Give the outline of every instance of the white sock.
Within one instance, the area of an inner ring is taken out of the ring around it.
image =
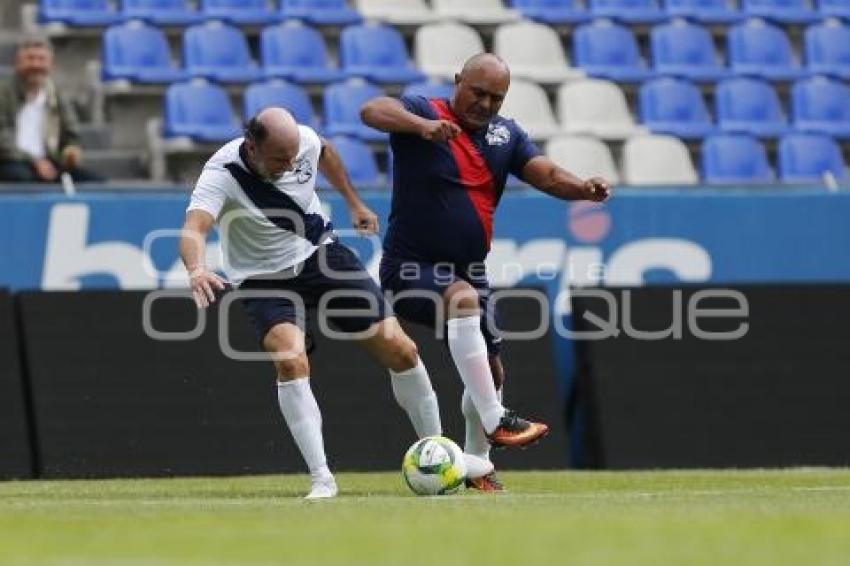
[[[497,426],[505,411],[498,398],[492,377],[485,340],[480,329],[480,316],[451,319],[447,321],[449,350],[463,382],[480,417],[483,426],[486,432],[492,432]]]
[[[333,477],[328,467],[324,449],[322,433],[322,417],[309,383],[309,378],[305,377],[283,382],[278,382],[278,397],[280,408],[289,429],[304,459],[313,481],[326,480]]]
[[[438,402],[425,366],[420,359],[415,367],[401,372],[390,371],[392,387],[395,398],[400,406],[406,411],[415,430],[418,438],[442,434]]]
[[[489,461],[491,445],[486,437],[482,423],[477,411],[467,390],[465,388],[462,398],[462,412],[465,418],[465,439],[464,452]],[[502,390],[498,389],[497,394],[500,403],[502,400]]]

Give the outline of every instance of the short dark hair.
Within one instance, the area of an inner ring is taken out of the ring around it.
[[[253,116],[247,123],[244,129],[244,137],[247,139],[252,141],[257,144],[262,143],[268,136],[268,129],[262,122],[258,120],[257,116]]]
[[[20,38],[16,43],[16,53],[31,48],[44,48],[52,52],[52,46],[50,41],[45,35],[35,34],[27,34]]]

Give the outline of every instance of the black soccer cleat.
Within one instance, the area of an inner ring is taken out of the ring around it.
[[[495,447],[523,447],[533,443],[545,436],[549,432],[549,428],[546,424],[529,421],[520,417],[511,410],[506,410],[501,419],[499,424],[494,431],[486,435],[491,444]]]

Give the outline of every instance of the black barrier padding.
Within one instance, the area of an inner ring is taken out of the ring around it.
[[[206,331],[195,341],[159,342],[146,337],[141,324],[144,292],[82,292],[74,293],[30,293],[19,297],[25,324],[44,478],[228,474],[302,471],[303,464],[279,412],[271,362],[235,362],[221,354],[217,339],[218,308],[210,309]],[[312,384],[323,412],[326,446],[331,466],[338,470],[398,470],[404,450],[414,439],[412,427],[393,399],[388,374],[355,345],[316,337],[317,349],[311,357]],[[505,361],[511,374],[507,401],[549,420],[556,432],[544,444],[516,455],[497,456],[497,460],[513,467],[517,461],[526,467],[556,467],[565,461],[566,448],[563,434],[549,340],[544,338],[531,345],[508,345]],[[441,344],[423,339],[421,346],[440,398],[448,433],[462,441],[459,379],[450,370],[450,362]],[[160,331],[190,330],[195,324],[195,309],[188,300],[162,299],[152,309],[154,325]],[[239,350],[257,350],[252,329],[237,303],[231,306],[230,338]],[[528,309],[505,302],[506,318],[522,321]]]
[[[595,466],[609,468],[734,467],[818,465],[850,465],[850,445],[845,437],[850,427],[850,326],[850,286],[751,286],[738,288],[749,302],[749,331],[742,339],[726,342],[698,340],[688,329],[686,313],[682,340],[641,341],[624,335],[603,341],[578,342],[581,353],[590,371],[581,377],[580,391],[592,404],[597,445]],[[635,327],[646,330],[667,328],[671,322],[673,293],[670,289],[646,288],[613,291],[622,305],[624,292],[631,293]],[[587,310],[607,318],[607,309],[597,300],[575,299],[573,320],[580,321]],[[717,331],[735,329],[742,319],[702,321],[702,328]],[[697,289],[687,288],[682,294],[685,307]],[[578,322],[584,331],[597,326]],[[718,301],[703,306],[731,306]]]
[[[33,462],[25,399],[25,394],[20,362],[20,355],[13,301],[9,292],[0,288],[0,479],[30,478],[33,473]]]

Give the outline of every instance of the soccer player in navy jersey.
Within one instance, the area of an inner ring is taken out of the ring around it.
[[[395,301],[394,311],[404,319],[432,326],[446,320],[448,347],[465,387],[461,408],[466,420],[465,452],[489,459],[489,445],[525,445],[547,434],[548,426],[522,419],[501,404],[504,370],[499,356],[500,342],[484,264],[491,243],[493,215],[510,172],[537,189],[562,200],[606,201],[611,192],[609,184],[602,178],[579,179],[544,156],[517,123],[497,115],[510,84],[510,68],[495,55],[484,53],[471,57],[456,76],[453,96],[449,99],[428,99],[419,96],[381,97],[366,103],[360,113],[365,124],[389,133],[394,158],[392,203],[380,270],[383,289],[404,297]],[[487,491],[504,489],[493,473],[469,483],[471,487]]]

